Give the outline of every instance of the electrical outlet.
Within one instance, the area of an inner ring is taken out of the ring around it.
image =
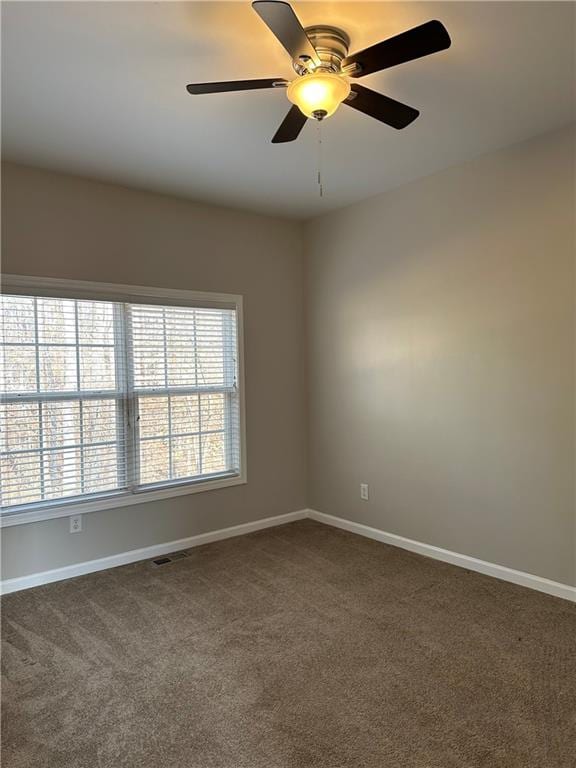
[[[83,516],[79,515],[69,517],[69,531],[72,535],[72,533],[80,533],[82,530],[82,517]]]
[[[365,501],[369,501],[369,487],[367,483],[361,483],[360,486],[360,498]]]

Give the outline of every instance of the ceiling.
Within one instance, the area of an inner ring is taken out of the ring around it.
[[[295,218],[308,218],[362,199],[494,149],[567,124],[574,119],[574,5],[569,2],[369,2],[294,2],[294,7],[304,25],[326,23],[342,27],[351,35],[351,52],[434,18],[442,20],[452,37],[451,49],[365,78],[362,83],[421,110],[419,120],[399,132],[344,106],[322,125],[322,163],[325,197],[320,198],[316,182],[318,158],[317,125],[309,121],[296,143],[271,145],[271,138],[290,106],[282,89],[191,97],[185,90],[186,82],[292,76],[290,59],[247,2],[3,2],[2,7],[2,120],[4,157],[11,160],[227,206]]]

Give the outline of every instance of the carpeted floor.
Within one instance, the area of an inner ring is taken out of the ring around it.
[[[574,768],[576,764],[576,605],[473,573],[306,520],[194,549],[184,559],[156,569],[147,561],[7,596],[3,600],[3,766],[14,768]]]

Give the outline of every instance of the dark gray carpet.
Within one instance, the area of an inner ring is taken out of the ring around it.
[[[3,765],[10,768],[548,768],[575,768],[576,758],[576,605],[412,554],[309,521],[305,521],[190,550],[189,557],[156,570],[146,561],[7,596],[3,600]]]

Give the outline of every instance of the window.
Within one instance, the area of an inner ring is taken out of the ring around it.
[[[1,297],[0,380],[2,399],[0,406],[0,499],[5,519],[40,510],[59,510],[58,514],[70,514],[70,504],[97,502],[91,508],[117,505],[124,500],[134,501],[244,481],[238,321],[241,304],[238,297],[205,297],[178,291],[151,298],[149,289],[124,288],[132,300],[122,301],[91,297],[100,291],[83,287],[74,298],[74,285],[61,285],[67,281],[40,281],[40,285],[56,282],[40,293],[7,292]],[[129,295],[137,289],[145,295]]]

